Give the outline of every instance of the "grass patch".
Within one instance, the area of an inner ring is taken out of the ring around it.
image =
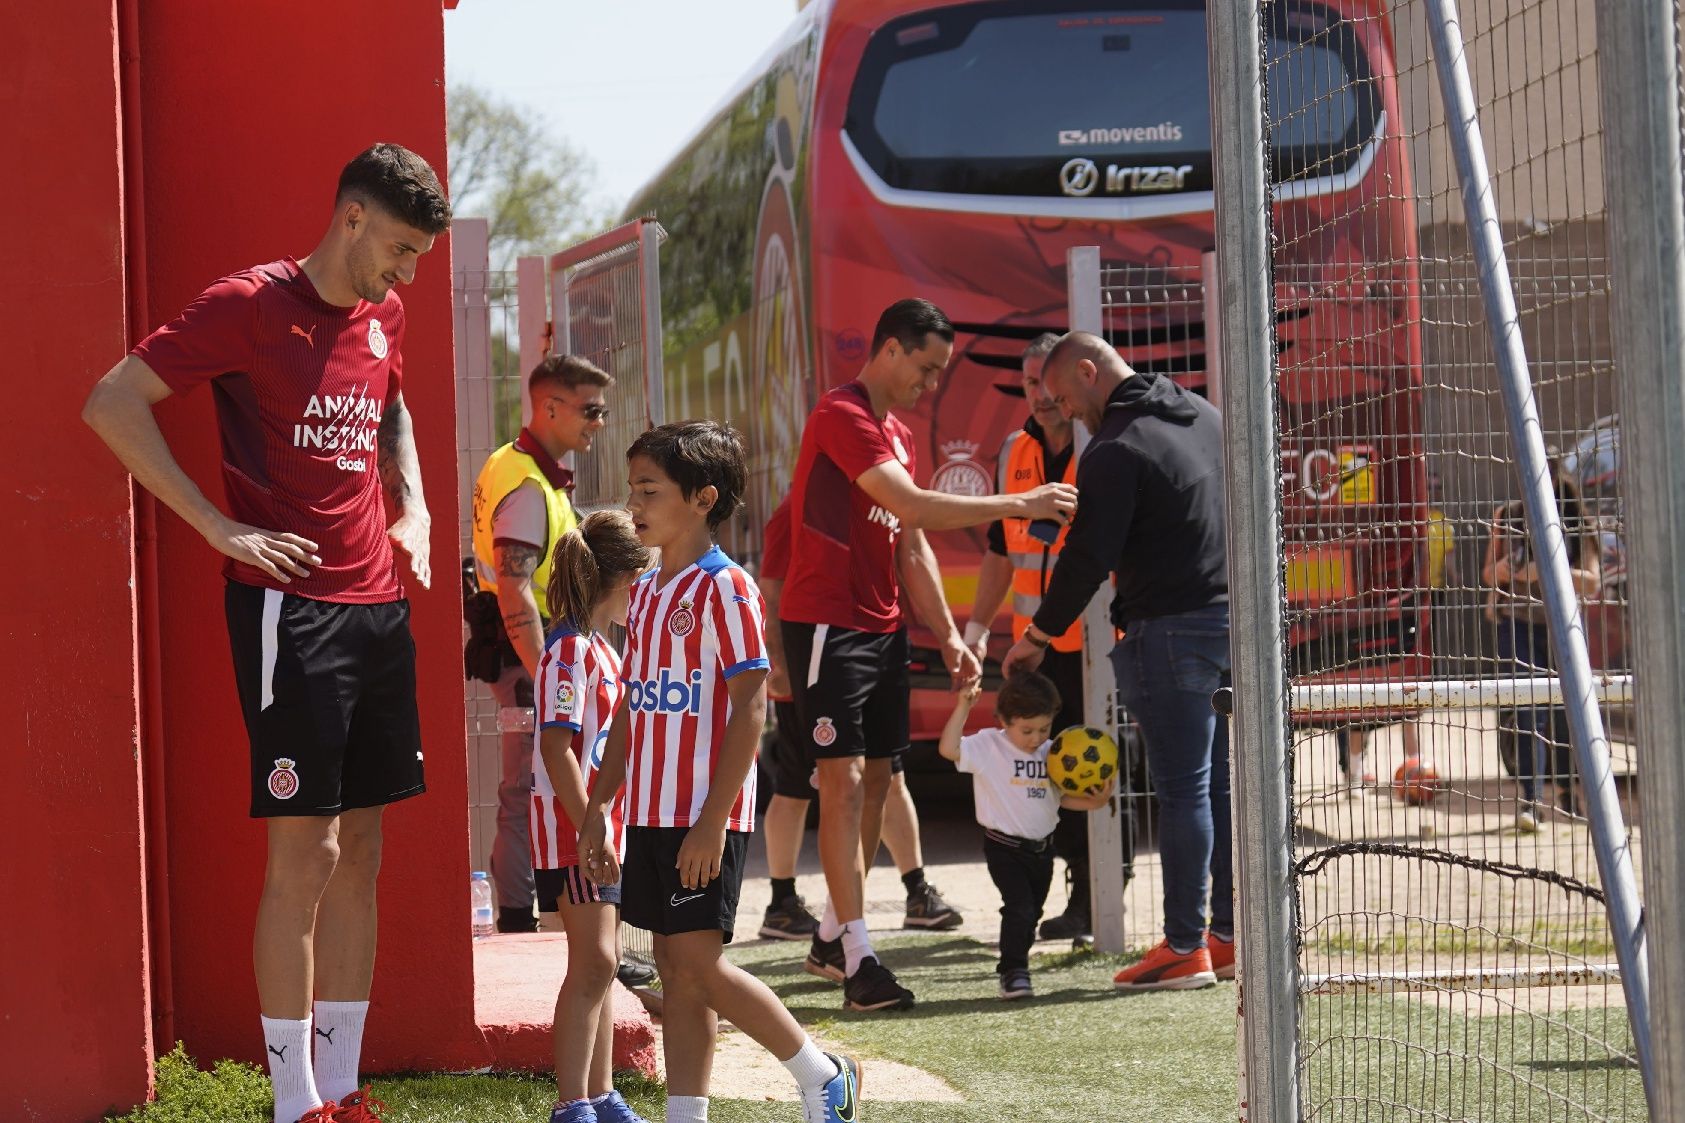
[[[977,1119],[1041,1123],[1133,1119],[1164,1123],[1207,1123],[1237,1114],[1233,986],[1190,992],[1117,996],[1110,975],[1130,958],[1061,951],[1032,961],[1037,998],[1015,1004],[997,1000],[991,950],[958,937],[896,937],[883,940],[878,952],[919,994],[915,1009],[887,1016],[843,1012],[838,989],[800,971],[800,949],[787,944],[734,947],[731,958],[767,982],[812,1032],[864,1056],[871,1093],[871,1058],[893,1059],[942,1076],[967,1101],[963,1104],[868,1104],[865,1123],[976,1123]],[[1423,1118],[1499,1118],[1517,1123],[1574,1118],[1643,1119],[1644,1105],[1640,1073],[1600,1042],[1631,1048],[1623,1011],[1596,1009],[1472,1018],[1409,998],[1352,995],[1307,999],[1302,1009],[1304,1113],[1320,1123],[1414,1123]],[[546,1118],[555,1087],[548,1078],[528,1075],[415,1075],[373,1081],[393,1123],[535,1123]],[[109,1123],[270,1123],[268,1083],[257,1068],[225,1061],[202,1073],[179,1047],[158,1064],[159,1101]],[[715,1099],[709,1115],[713,1123],[790,1123],[792,1104]],[[639,1078],[618,1085],[636,1109],[653,1121],[663,1119],[664,1088]]]
[[[1301,1039],[1307,1042],[1302,1109],[1321,1123],[1411,1123],[1423,1119],[1500,1119],[1528,1123],[1568,1119],[1647,1120],[1641,1072],[1606,1043],[1630,1053],[1632,1046],[1623,1008],[1574,1009],[1468,1018],[1430,1003],[1395,997],[1350,995],[1308,998],[1301,1008]]]

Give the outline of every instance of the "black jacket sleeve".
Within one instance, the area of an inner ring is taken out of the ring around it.
[[[1003,523],[1000,519],[989,524],[986,534],[987,550],[991,553],[1004,557],[1009,556],[1006,546]]]
[[[1086,608],[1100,584],[1118,566],[1133,517],[1139,483],[1139,466],[1134,454],[1115,441],[1094,443],[1079,463],[1076,480],[1078,497],[1076,513],[1032,624],[1045,635],[1058,636],[1065,632]]]

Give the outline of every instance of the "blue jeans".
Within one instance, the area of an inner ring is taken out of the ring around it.
[[[1521,786],[1524,800],[1534,802],[1540,799],[1541,778],[1563,784],[1571,782],[1572,760],[1566,734],[1566,713],[1561,707],[1548,705],[1517,706],[1512,712],[1517,736],[1516,777]],[[1517,677],[1552,676],[1556,673],[1553,666],[1548,624],[1500,616],[1497,625],[1497,652],[1505,672]]]
[[[1217,605],[1183,614],[1127,623],[1124,638],[1111,653],[1120,699],[1140,727],[1150,777],[1160,810],[1159,845],[1164,877],[1164,933],[1173,948],[1183,951],[1205,945],[1208,877],[1210,882],[1210,928],[1224,937],[1233,934],[1233,887],[1228,726],[1212,709],[1212,692],[1230,683],[1229,617],[1227,605]]]

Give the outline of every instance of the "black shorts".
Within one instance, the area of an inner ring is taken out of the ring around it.
[[[626,827],[626,854],[621,869],[622,922],[663,936],[695,931],[721,931],[727,943],[731,942],[745,868],[749,833],[727,830],[719,875],[701,890],[687,889],[681,884],[677,864],[680,847],[690,828]]]
[[[603,903],[618,906],[621,902],[621,883],[605,887],[592,882],[577,864],[553,869],[533,869],[539,912],[557,912],[560,900],[565,896],[570,904]]]
[[[772,779],[772,791],[776,795],[799,800],[810,800],[816,797],[816,791],[812,785],[813,759],[796,736],[797,718],[794,702],[789,700],[773,700],[774,727],[766,745],[766,763]]]
[[[782,623],[785,651],[797,713],[796,740],[815,758],[864,757],[892,760],[909,745],[909,645],[906,631],[875,633],[787,621]]]
[[[425,791],[416,691],[415,648],[409,625],[410,608],[406,600],[375,604],[346,604],[314,600],[229,581],[224,597],[237,688],[249,737],[253,817],[329,815],[393,802]]]

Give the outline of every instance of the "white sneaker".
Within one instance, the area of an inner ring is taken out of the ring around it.
[[[1540,823],[1536,813],[1531,806],[1527,804],[1516,814],[1515,825],[1517,830],[1524,833],[1537,833],[1540,828]]]

